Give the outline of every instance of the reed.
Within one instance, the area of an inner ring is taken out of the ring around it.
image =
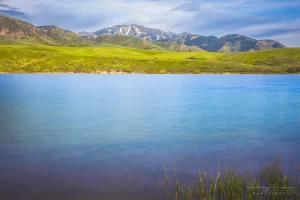
[[[165,194],[166,199],[185,200],[276,200],[280,199],[289,200],[300,200],[300,168],[296,168],[291,166],[287,173],[285,173],[281,166],[281,162],[279,158],[263,168],[258,173],[254,173],[252,169],[248,172],[241,174],[238,173],[236,168],[231,167],[222,169],[220,163],[217,168],[217,174],[208,178],[207,175],[199,170],[197,175],[192,174],[190,169],[185,173],[187,177],[183,181],[179,180],[180,172],[176,167],[174,170],[176,174],[173,179],[166,179],[167,175],[167,168],[164,167],[165,175]],[[295,162],[291,159],[291,165]],[[167,191],[168,188],[171,191]]]

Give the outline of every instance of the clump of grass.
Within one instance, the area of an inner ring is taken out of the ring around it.
[[[194,56],[188,56],[190,57],[186,57],[186,59],[190,60],[194,60],[198,59]]]
[[[172,200],[170,199],[181,200],[275,200],[279,199],[300,200],[300,167],[288,175],[284,174],[279,159],[277,159],[269,165],[261,169],[260,173],[254,174],[250,173],[238,174],[237,169],[232,167],[221,170],[221,165],[218,166],[217,175],[209,178],[207,177],[206,173],[200,172],[191,179],[183,181],[178,180],[177,175],[179,171],[173,172],[176,174],[172,180],[168,179],[165,183],[164,188],[165,199]],[[165,177],[167,177],[167,171],[165,167]]]

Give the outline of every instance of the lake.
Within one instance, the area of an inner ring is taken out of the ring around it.
[[[163,177],[163,166],[170,170],[175,166],[183,172],[197,172],[198,168],[212,174],[216,172],[218,165],[238,167],[241,171],[256,170],[273,160],[278,155],[284,160],[287,167],[291,156],[296,164],[300,165],[300,75],[108,75],[52,75],[39,75],[0,75],[0,199],[17,200],[53,199],[58,200],[94,199],[113,200],[163,199],[161,185],[154,181]]]

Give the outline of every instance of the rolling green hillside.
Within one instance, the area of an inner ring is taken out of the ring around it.
[[[41,73],[45,72],[58,73],[79,73],[83,72],[88,73],[105,73],[110,72],[117,73],[300,73],[300,48],[289,48],[266,50],[254,52],[236,53],[189,52],[175,52],[144,50],[131,48],[111,46],[89,47],[45,46],[47,45],[28,45],[24,43],[22,44],[4,44],[0,45],[0,72],[13,73]]]

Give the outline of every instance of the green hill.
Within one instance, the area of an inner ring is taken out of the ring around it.
[[[54,41],[58,44],[63,45],[69,45],[78,46],[85,45],[89,45],[90,43],[89,41],[77,35],[77,34],[67,30],[65,30],[55,26],[39,26],[40,34],[49,38],[53,41]]]
[[[100,35],[95,39],[96,43],[101,44],[111,44],[120,46],[129,47],[140,49],[153,50],[165,50],[165,49],[146,40],[141,39],[136,37],[131,36],[117,35]]]
[[[25,39],[37,42],[38,43],[50,45],[75,45],[82,46],[89,45],[91,41],[85,40],[87,39],[82,38],[75,33],[59,28],[55,26],[49,26],[37,27],[27,22],[14,18],[4,15],[0,14],[0,37],[7,39]]]

